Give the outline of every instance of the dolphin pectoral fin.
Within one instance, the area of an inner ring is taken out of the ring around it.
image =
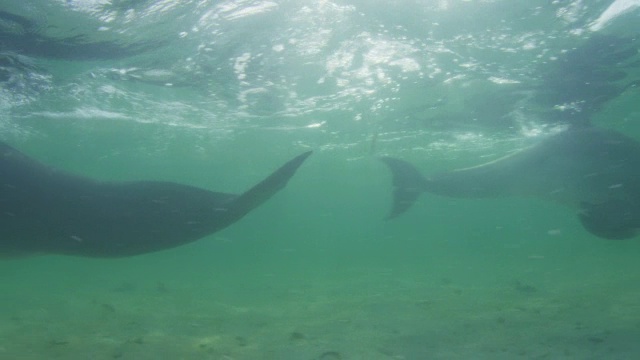
[[[424,190],[426,180],[414,166],[407,162],[397,159],[389,157],[383,157],[379,159],[384,162],[389,168],[392,174],[394,191],[393,192],[393,202],[392,209],[386,219],[392,219],[406,211],[413,205],[419,196]]]
[[[302,164],[312,153],[312,151],[308,151],[290,160],[279,168],[266,178],[233,200],[227,207],[227,214],[230,218],[230,221],[235,222],[266,201],[284,187]]]
[[[601,203],[595,204],[583,202],[581,205],[583,210],[578,215],[582,224],[586,230],[595,235],[602,238],[614,240],[621,240],[631,238],[635,236],[640,228],[640,208],[627,201],[619,200],[611,200]]]

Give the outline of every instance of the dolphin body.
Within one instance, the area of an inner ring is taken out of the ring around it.
[[[633,237],[640,231],[640,143],[620,133],[588,125],[571,128],[549,137],[537,144],[505,157],[479,166],[441,173],[426,177],[410,164],[404,161],[388,157],[380,158],[392,171],[394,191],[393,205],[389,218],[396,217],[411,207],[421,193],[426,192],[450,197],[467,198],[488,198],[514,196],[537,197],[563,204],[579,210],[578,217],[586,230],[599,237],[609,239],[625,239]]]
[[[204,189],[170,182],[150,181],[122,182],[103,182],[67,173],[38,162],[6,144],[0,142],[0,255],[7,257],[41,254],[59,254],[92,257],[124,257],[168,249],[189,243],[220,230],[234,223],[282,189],[311,152],[304,153],[290,160],[259,183],[240,195],[209,191]]]

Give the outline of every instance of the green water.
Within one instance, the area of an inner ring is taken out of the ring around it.
[[[50,255],[0,261],[0,359],[273,359],[312,360],[359,359],[632,359],[640,357],[639,240],[609,241],[595,237],[581,227],[574,210],[540,200],[509,198],[478,200],[453,199],[424,194],[404,216],[385,222],[391,203],[391,176],[376,156],[394,156],[414,163],[424,174],[474,165],[498,158],[532,142],[559,124],[553,106],[531,100],[540,91],[541,73],[558,63],[555,59],[601,33],[626,38],[635,36],[638,10],[634,7],[595,33],[588,29],[612,1],[369,1],[196,2],[130,1],[5,2],[0,10],[35,20],[40,32],[55,40],[83,34],[87,41],[113,41],[119,45],[159,39],[170,43],[135,55],[89,60],[40,55],[0,40],[0,55],[23,54],[37,67],[0,76],[0,139],[45,163],[90,177],[108,180],[164,180],[240,194],[293,156],[312,148],[314,153],[282,191],[231,227],[183,247],[129,258],[101,260]],[[593,111],[582,110],[593,123],[639,139],[637,87],[631,86]],[[626,79],[611,81],[619,86],[638,79],[637,54],[622,62],[602,65],[627,72]],[[0,16],[2,31],[19,27],[12,18]],[[2,36],[19,36],[25,29]],[[594,102],[599,97],[574,99]]]

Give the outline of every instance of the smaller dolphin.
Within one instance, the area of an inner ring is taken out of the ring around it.
[[[599,237],[609,239],[627,239],[635,236],[640,229],[640,143],[617,132],[588,125],[571,128],[546,138],[536,145],[524,149],[513,154],[479,166],[441,173],[425,177],[412,165],[404,161],[388,157],[380,158],[392,171],[394,191],[393,206],[388,218],[394,218],[410,208],[422,192],[458,198],[488,198],[514,196],[537,197],[569,206],[578,210],[578,216],[585,230]]]
[[[311,152],[306,152],[290,160],[252,188],[239,195],[210,191],[192,186],[160,181],[106,182],[66,173],[60,170],[40,163],[6,144],[0,142],[0,257],[10,257],[41,254],[57,254],[93,257],[124,257],[167,249],[186,244],[223,229],[239,220],[283,188]]]

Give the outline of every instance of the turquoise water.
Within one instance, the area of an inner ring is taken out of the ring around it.
[[[50,255],[0,261],[0,359],[631,359],[640,357],[639,246],[638,240],[606,241],[583,230],[573,210],[537,199],[453,199],[424,194],[404,216],[385,222],[391,203],[391,176],[376,156],[392,156],[412,162],[425,174],[481,164],[520,149],[568,123],[586,121],[639,138],[638,111],[638,1],[258,1],[3,1],[0,5],[0,139],[41,161],[75,173],[104,180],[164,180],[240,194],[296,154],[312,149],[314,153],[283,190],[233,226],[184,247],[129,258],[104,260]]]

